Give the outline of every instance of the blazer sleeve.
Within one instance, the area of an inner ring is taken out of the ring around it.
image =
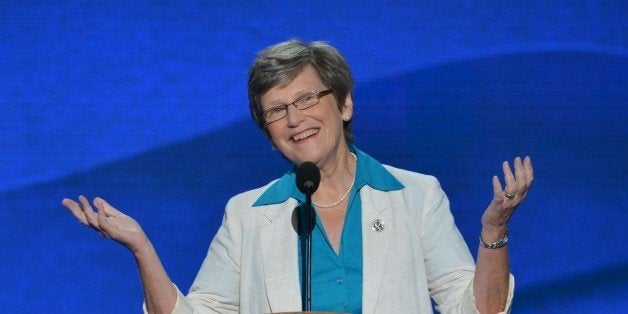
[[[236,211],[231,209],[235,206],[232,198],[227,205],[223,219],[222,224],[211,243],[206,257],[193,283],[187,296],[183,296],[177,288],[178,297],[173,313],[239,313],[240,294],[240,259],[242,232],[242,227]]]
[[[468,248],[462,236],[456,226],[450,210],[450,204],[446,195],[435,178],[430,177],[422,212],[421,227],[421,242],[424,255],[429,291],[436,304],[436,308],[442,313],[477,313],[473,291],[473,281],[475,269],[475,264]],[[514,286],[514,277],[510,274],[510,280],[506,312],[509,312],[512,301]]]

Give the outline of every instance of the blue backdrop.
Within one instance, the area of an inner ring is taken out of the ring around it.
[[[437,176],[451,199],[453,214],[474,255],[477,248],[481,214],[491,198],[491,175],[501,174],[501,162],[519,155],[532,155],[536,176],[535,187],[511,221],[511,264],[517,280],[514,313],[616,313],[628,311],[628,261],[624,228],[628,223],[626,200],[628,144],[628,5],[621,1],[515,1],[497,2],[453,1],[426,3],[406,1],[341,4],[335,1],[265,3],[193,1],[2,1],[0,12],[0,198],[0,308],[3,312],[98,313],[132,313],[140,311],[143,296],[134,262],[127,250],[80,225],[60,204],[62,197],[101,196],[139,221],[153,241],[172,280],[186,292],[194,278],[222,216],[225,203],[234,194],[263,185],[289,168],[249,118],[246,96],[247,68],[260,48],[291,38],[328,41],[345,53],[356,79],[354,122],[357,146],[385,163]]]

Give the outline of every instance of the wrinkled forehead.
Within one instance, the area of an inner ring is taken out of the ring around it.
[[[284,70],[272,73],[267,73],[268,78],[269,76],[268,83],[269,83],[266,89],[261,93],[262,95],[274,88],[284,88],[294,81],[296,77],[303,73],[306,68],[314,68],[311,64],[307,63],[297,67],[284,69]]]

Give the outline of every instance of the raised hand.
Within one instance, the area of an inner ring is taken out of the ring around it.
[[[114,240],[122,244],[134,253],[136,253],[142,248],[148,244],[148,238],[137,221],[114,208],[104,200],[98,197],[93,200],[93,205],[99,210],[95,213],[86,197],[81,195],[79,198],[79,203],[67,198],[63,199],[62,204],[71,211],[74,216],[83,224],[92,228],[98,232],[103,236]]]
[[[508,162],[505,160],[502,166],[506,185],[503,189],[501,183],[497,175],[492,178],[493,190],[493,198],[490,204],[482,216],[482,227],[491,230],[496,230],[507,231],[507,225],[516,208],[523,202],[532,184],[534,177],[532,165],[530,157],[525,157],[524,161],[518,156],[513,162],[515,170],[514,175]]]

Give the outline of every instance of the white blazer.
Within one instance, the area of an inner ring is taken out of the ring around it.
[[[400,190],[387,192],[374,189],[367,185],[359,191],[362,202],[363,268],[362,313],[432,313],[430,295],[435,301],[441,313],[476,313],[473,292],[474,261],[461,235],[455,225],[447,197],[434,177],[385,166],[405,187]],[[211,244],[207,255],[187,297],[178,290],[178,297],[174,313],[260,313],[301,311],[301,300],[298,267],[297,236],[291,224],[292,210],[298,205],[296,200],[290,199],[280,204],[253,207],[252,205],[273,182],[263,187],[237,195],[228,202],[222,224]],[[514,287],[514,279],[511,275],[507,309],[510,308]],[[383,222],[385,228],[378,232],[371,226],[376,219]]]

